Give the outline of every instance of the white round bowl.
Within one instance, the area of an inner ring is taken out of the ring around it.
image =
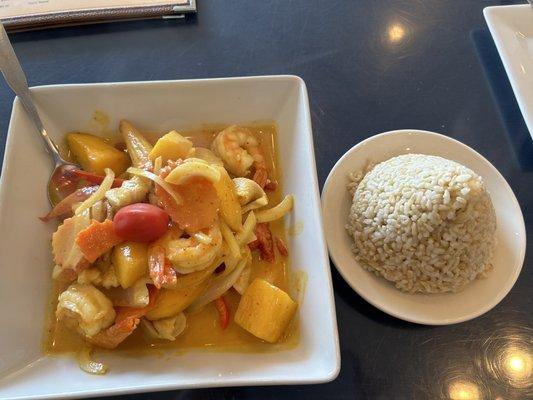
[[[498,304],[512,288],[518,277],[524,260],[526,241],[524,221],[521,210],[514,194],[504,178],[490,162],[471,148],[455,140],[439,134],[421,130],[397,130],[376,135],[354,146],[338,161],[329,174],[322,192],[322,203],[325,232],[331,257],[339,272],[350,286],[367,301],[384,312],[401,319],[412,322],[431,325],[453,324],[474,318],[488,311]],[[376,163],[404,153],[417,153],[440,156],[461,163],[482,176],[489,192],[495,209],[497,221],[497,246],[493,261],[494,268],[486,278],[476,279],[460,292],[440,294],[409,294],[396,289],[392,283],[365,270],[358,264],[351,251],[351,239],[345,229],[352,199],[346,189],[349,173],[363,168],[370,163]]]

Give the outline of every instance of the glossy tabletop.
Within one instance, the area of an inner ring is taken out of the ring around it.
[[[342,358],[341,375],[332,383],[314,386],[227,388],[169,392],[122,397],[136,399],[270,398],[275,399],[533,399],[533,256],[531,247],[533,226],[533,142],[524,123],[481,11],[485,6],[521,3],[513,1],[449,0],[352,0],[322,1],[300,0],[229,1],[200,0],[198,16],[181,20],[155,20],[76,27],[12,34],[13,45],[26,71],[30,85],[217,77],[276,74],[294,74],[303,77],[309,89],[319,182],[322,186],[335,161],[354,144],[376,133],[403,128],[414,128],[440,132],[468,144],[492,162],[508,180],[522,207],[529,239],[524,268],[513,290],[495,309],[472,321],[444,327],[421,326],[397,320],[378,311],[353,292],[332,266]],[[0,84],[0,135],[3,154],[13,95],[2,80]]]

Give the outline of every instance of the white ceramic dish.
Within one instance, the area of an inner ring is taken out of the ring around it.
[[[533,138],[533,8],[528,4],[522,5],[494,6],[485,8],[483,12],[487,23],[501,58],[525,121],[530,133]]]
[[[441,325],[462,322],[476,317],[488,311],[500,302],[511,289],[519,275],[524,258],[526,241],[524,221],[519,205],[510,187],[500,173],[486,159],[469,147],[453,139],[431,132],[415,130],[399,130],[373,136],[350,149],[336,164],[328,176],[322,194],[322,203],[325,232],[331,257],[341,275],[354,290],[371,304],[385,312],[398,318],[412,322],[431,325]],[[351,199],[346,189],[349,173],[363,168],[369,163],[376,163],[404,153],[419,153],[441,156],[458,162],[470,168],[483,177],[491,196],[496,213],[498,227],[497,231],[498,243],[494,259],[494,269],[486,279],[477,279],[466,287],[462,292],[430,295],[404,293],[396,289],[393,284],[365,270],[358,265],[350,249],[351,239],[344,229],[351,204]]]
[[[49,132],[58,143],[64,133],[73,130],[94,131],[90,114],[101,109],[111,117],[110,126],[115,128],[120,118],[128,118],[141,128],[160,131],[191,128],[206,123],[231,123],[272,120],[277,123],[279,131],[278,145],[285,190],[295,194],[296,208],[286,223],[304,226],[300,233],[288,238],[292,269],[305,271],[308,277],[307,292],[300,310],[301,334],[299,345],[291,350],[256,354],[250,353],[191,351],[183,355],[130,357],[119,353],[104,357],[111,370],[104,376],[92,376],[81,371],[73,358],[42,355],[43,319],[51,281],[50,235],[55,227],[40,222],[37,217],[48,210],[45,186],[52,166],[19,101],[15,101],[8,136],[0,187],[0,244],[2,283],[0,294],[0,355],[0,399],[63,398],[98,396],[171,389],[222,386],[319,383],[333,380],[339,372],[340,360],[334,304],[328,257],[322,226],[307,91],[303,81],[294,75],[202,80],[48,86],[33,88],[34,97]]]

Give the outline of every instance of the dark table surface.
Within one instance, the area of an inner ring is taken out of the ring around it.
[[[377,310],[352,291],[332,266],[343,367],[335,382],[314,386],[228,388],[179,391],[121,397],[148,399],[259,398],[352,399],[533,399],[533,376],[523,379],[523,369],[514,360],[533,357],[533,253],[531,249],[533,225],[533,142],[524,123],[481,11],[485,6],[520,3],[512,1],[450,0],[361,0],[313,1],[309,0],[217,1],[200,0],[198,16],[181,21],[156,20],[76,27],[12,34],[13,45],[28,75],[30,85],[217,77],[274,74],[294,74],[303,77],[309,89],[319,182],[322,186],[335,161],[354,144],[376,133],[402,128],[416,128],[441,132],[466,143],[488,158],[507,179],[520,202],[528,230],[528,248],[523,270],[513,290],[495,309],[472,321],[444,327],[421,326],[400,321]],[[13,97],[4,82],[0,82],[0,128],[3,153]]]

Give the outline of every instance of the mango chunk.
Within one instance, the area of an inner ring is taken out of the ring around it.
[[[130,162],[128,155],[108,144],[100,138],[90,134],[74,132],[67,135],[66,139],[71,152],[84,170],[98,174],[105,175],[104,168],[110,168],[114,171],[115,175],[121,175],[128,167]]]
[[[146,314],[146,318],[150,320],[156,320],[173,316],[178,314],[186,309],[197,297],[203,293],[210,281],[209,279],[208,279],[195,286],[190,286],[186,288],[177,290],[173,289],[162,289],[159,294],[154,307],[151,311]]]
[[[163,166],[169,160],[185,159],[189,153],[193,145],[192,142],[173,130],[162,137],[158,140],[149,154],[149,159],[153,162],[157,157],[162,156]]]
[[[287,328],[297,309],[297,303],[293,301],[287,293],[277,287],[262,279],[256,278],[245,291],[239,303],[234,319],[237,324],[246,330],[259,338],[271,343],[274,343],[278,341]]]
[[[132,286],[137,280],[148,273],[148,245],[144,243],[134,242],[125,242],[113,248],[112,260],[117,278],[122,288],[125,289]]]

